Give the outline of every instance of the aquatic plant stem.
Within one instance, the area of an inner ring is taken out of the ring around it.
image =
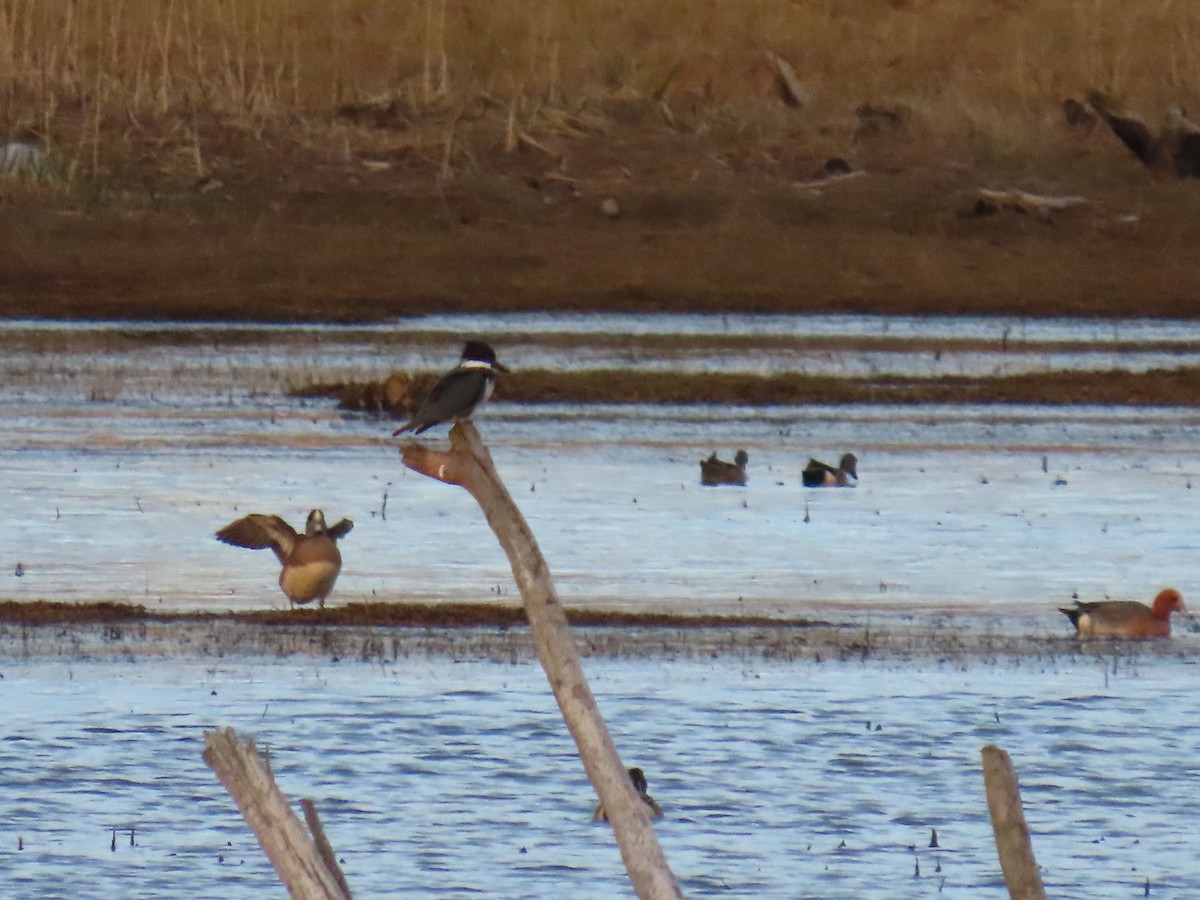
[[[608,814],[625,865],[635,891],[642,900],[664,900],[683,896],[661,849],[643,803],[637,795],[588,684],[566,615],[557,597],[546,562],[529,527],[495,469],[489,453],[472,422],[462,422],[450,429],[451,451],[436,451],[415,442],[403,447],[403,462],[406,467],[445,483],[462,486],[476,499],[509,559],[524,605],[540,660],[565,721],[575,741],[586,772]]]

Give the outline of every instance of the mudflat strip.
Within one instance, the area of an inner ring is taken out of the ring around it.
[[[240,656],[301,657],[382,662],[417,656],[516,663],[534,658],[533,642],[520,607],[485,604],[353,604],[321,610],[271,611],[244,613],[151,613],[138,605],[114,603],[24,603],[0,602],[0,658],[118,660]],[[995,664],[1011,658],[1067,659],[1084,656],[1121,662],[1145,657],[1181,658],[1193,654],[1189,641],[1080,643],[1072,637],[1003,628],[983,618],[965,623],[935,616],[906,616],[864,624],[751,616],[682,615],[573,610],[574,636],[585,656],[612,658],[635,657],[695,658],[716,657],[826,661],[935,661],[945,664]]]

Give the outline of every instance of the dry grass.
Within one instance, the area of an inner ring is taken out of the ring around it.
[[[1194,316],[1200,273],[1192,263],[1200,198],[1188,185],[1151,179],[1110,134],[1073,132],[1061,123],[1059,102],[1095,85],[1155,118],[1172,102],[1198,106],[1200,7],[1187,3],[853,0],[720,4],[580,2],[322,0],[138,0],[85,4],[69,0],[0,0],[0,135],[43,138],[60,179],[32,186],[0,179],[0,305],[12,316],[358,321],[434,311],[574,309]],[[963,217],[980,186],[1085,195],[1088,205],[1050,220]],[[767,47],[790,60],[812,101],[801,110],[784,106],[763,52]],[[819,191],[798,186],[834,154],[869,174]],[[864,103],[897,117],[865,120],[855,112]],[[597,212],[607,196],[620,202],[616,221]]]
[[[685,123],[747,139],[790,127],[761,51],[771,49],[790,61],[813,100],[804,121],[820,128],[833,148],[856,126],[850,112],[864,102],[910,108],[934,145],[957,144],[990,154],[1029,153],[1031,137],[1065,97],[1095,85],[1151,110],[1196,100],[1186,89],[1200,83],[1200,6],[1176,0],[1147,5],[1111,0],[1018,3],[990,0],[945,3],[926,0],[825,0],[697,5],[691,2],[625,3],[608,0],[467,3],[442,0],[402,3],[385,0],[134,0],[86,5],[70,0],[6,0],[0,7],[0,87],[5,93],[3,128],[38,132],[60,146],[70,161],[98,174],[129,153],[153,151],[159,165],[202,174],[207,167],[206,131],[218,120],[260,137],[285,130],[296,139],[350,152],[373,138],[334,124],[332,113],[340,106],[395,100],[391,122],[408,133],[432,124],[431,134],[392,142],[438,148],[457,166],[485,149],[464,143],[454,124],[493,108],[502,123],[561,135],[606,124],[592,115],[607,101],[667,99]]]

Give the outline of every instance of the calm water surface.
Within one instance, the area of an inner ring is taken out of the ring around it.
[[[982,789],[978,751],[989,742],[1008,749],[1018,769],[1036,852],[1051,896],[1079,899],[1140,896],[1148,878],[1155,898],[1200,897],[1200,834],[1188,825],[1200,800],[1200,707],[1194,662],[1148,658],[1139,661],[1049,660],[962,668],[766,662],[588,661],[589,677],[626,762],[643,766],[667,815],[657,829],[671,865],[692,897],[782,898],[1003,897]],[[313,796],[357,897],[589,898],[627,896],[629,887],[608,830],[589,821],[594,797],[537,664],[513,666],[413,658],[398,665],[276,661],[3,664],[0,752],[5,897],[259,897],[283,894],[236,809],[200,758],[205,728],[230,724],[270,751],[273,770],[289,797]],[[927,847],[935,827],[941,849]]]
[[[218,545],[211,532],[247,511],[279,512],[298,524],[311,506],[356,520],[333,601],[515,599],[507,563],[470,497],[402,469],[390,424],[283,395],[288,385],[451,364],[463,332],[491,332],[508,364],[835,371],[941,366],[981,373],[1018,362],[1042,370],[1089,367],[1119,344],[1145,343],[1143,358],[1121,351],[1130,368],[1195,353],[1200,330],[1188,323],[1102,323],[799,317],[514,317],[492,320],[437,317],[367,330],[182,327],[17,323],[0,326],[0,599],[124,600],[172,610],[283,607],[273,557]],[[564,601],[625,608],[810,614],[872,626],[892,618],[986,616],[999,628],[1053,636],[1069,627],[1054,607],[1073,595],[1147,598],[1167,583],[1192,598],[1200,514],[1200,412],[1184,408],[832,407],[812,402],[792,407],[488,406],[477,423],[545,552]],[[1026,658],[1001,664],[769,663],[755,658],[588,660],[589,675],[627,764],[643,766],[668,817],[657,830],[689,896],[859,898],[1003,896],[979,775],[979,748],[994,741],[1013,754],[1050,895],[1075,898],[1140,897],[1200,897],[1200,837],[1190,825],[1200,799],[1200,702],[1190,657]],[[257,737],[290,797],[314,796],[358,897],[590,898],[628,895],[627,883],[608,831],[589,822],[593,796],[539,668],[416,657],[385,665],[288,660],[44,662],[0,658],[0,808],[3,897],[280,897],[280,888],[236,810],[200,757],[204,729],[228,724]],[[776,349],[760,357],[712,339],[759,335],[1078,343],[1019,361],[995,349],[929,354],[853,349],[812,361]],[[832,462],[846,449],[860,456],[856,490],[805,491],[798,476],[810,454]],[[698,486],[698,459],[741,446],[751,453],[749,487],[711,490]],[[613,339],[663,332],[710,342],[655,361]],[[1199,640],[1179,628],[1175,648]]]

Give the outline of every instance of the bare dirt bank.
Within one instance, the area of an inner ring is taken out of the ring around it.
[[[482,143],[468,165],[448,175],[429,159],[404,159],[378,170],[305,143],[288,129],[251,138],[236,130],[212,127],[211,176],[201,184],[163,176],[153,156],[131,160],[102,183],[58,190],[0,183],[0,314],[16,318],[365,322],[433,312],[565,310],[1193,317],[1200,314],[1200,270],[1193,263],[1200,219],[1200,183],[1151,174],[1104,133],[1079,138],[1063,133],[1053,156],[973,158],[966,146],[941,147],[931,136],[846,144],[841,150],[859,175],[828,183],[810,178],[829,151],[799,124],[754,141],[679,133],[646,114],[629,124],[613,113],[601,132],[577,134],[554,156]],[[1083,204],[1039,217],[1009,210],[975,214],[982,187],[1084,197]]]
[[[5,103],[0,140],[17,142],[20,158],[41,151],[37,185],[0,179],[0,316],[361,322],[423,312],[525,309],[845,312],[1108,316],[1197,316],[1199,183],[1144,166],[1081,99],[1111,91],[1153,139],[1167,109],[1194,106],[1196,11],[1189,3],[1150,7],[1106,0],[1086,5],[919,1],[721,5],[581,2],[562,7],[513,2],[397,6],[372,2],[335,8],[306,1],[197,6],[133,0],[81,16],[64,0],[18,6],[0,28]],[[1071,198],[1058,209],[982,209],[980,189]]]

